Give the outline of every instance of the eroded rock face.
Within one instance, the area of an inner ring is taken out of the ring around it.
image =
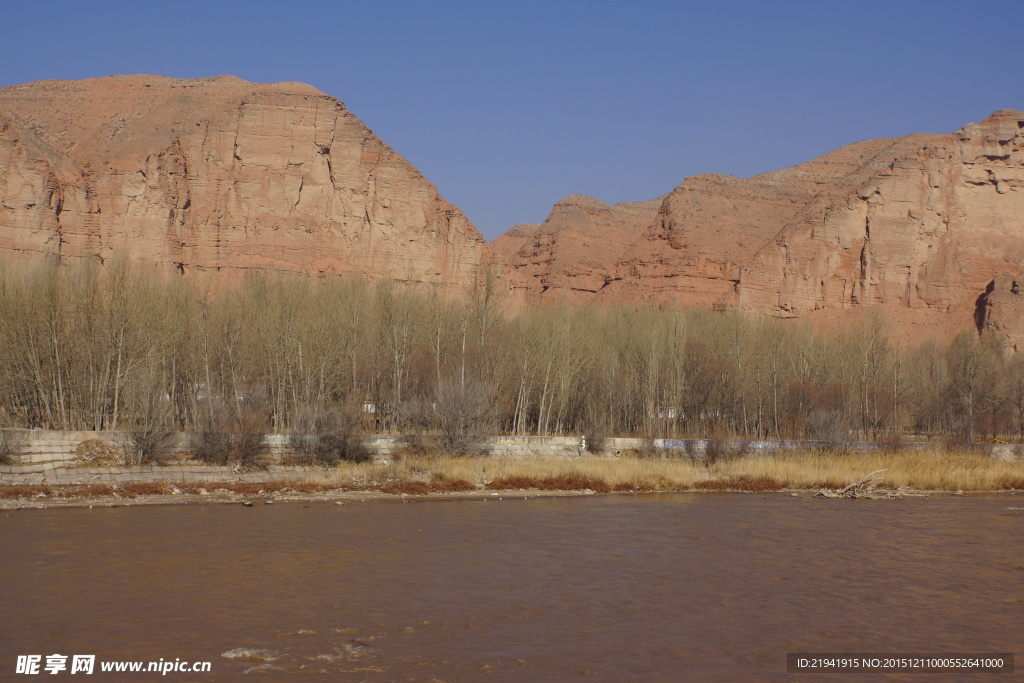
[[[183,80],[152,76],[120,76],[78,81],[47,81],[0,88],[0,251],[34,257],[50,254],[104,259],[123,248],[135,258],[183,272],[217,270],[235,274],[254,269],[384,277],[458,287],[470,283],[480,263],[491,258],[490,248],[461,212],[438,194],[436,187],[364,125],[337,100],[301,83],[255,84],[232,77]]]
[[[574,291],[595,300],[652,300],[766,312],[779,317],[806,317],[834,321],[868,307],[880,307],[901,331],[916,330],[917,336],[948,335],[973,325],[1024,338],[1024,315],[1018,320],[997,287],[988,315],[980,298],[997,275],[1024,271],[1024,112],[1006,109],[950,135],[917,135],[856,143],[800,165],[747,179],[716,175],[693,176],[665,197],[649,222],[612,216],[603,225],[555,210],[544,225],[560,221],[558,234],[573,234],[575,242],[599,242],[608,234],[616,237],[605,258],[574,256],[569,240],[550,240],[542,228],[517,238],[516,250],[506,249],[505,257],[519,273],[530,271],[533,277],[519,280],[530,296],[553,296],[559,282],[605,282],[605,287],[576,287]]]
[[[796,315],[817,309],[888,303],[955,314],[967,324],[979,298],[996,274],[1018,271],[1024,255],[1024,153],[1021,149],[1024,113],[1005,109],[977,124],[972,124],[951,135],[931,136],[910,150],[903,150],[881,168],[873,168],[846,191],[818,198],[778,236],[765,245],[742,270],[733,301],[737,305]]]
[[[547,219],[541,224],[521,224],[501,235],[493,243],[494,248],[512,268],[510,279],[528,299],[555,301],[563,298],[573,303],[590,300],[599,294],[604,295],[607,289],[617,278],[615,264],[657,215],[660,200],[609,205],[596,199],[581,195],[571,195],[555,205]]]
[[[978,300],[976,317],[979,329],[997,335],[1006,347],[1015,351],[1024,350],[1024,286],[1024,276],[1003,273],[990,283],[985,292]]]
[[[820,194],[863,167],[872,157],[892,155],[903,139],[887,139],[857,143],[801,165],[745,179],[712,173],[691,177],[669,194],[650,201],[608,206],[595,199],[574,195],[556,204],[546,222],[533,228],[519,226],[498,238],[494,244],[518,274],[530,276],[518,282],[534,296],[543,291],[545,297],[561,296],[567,288],[578,298],[676,301],[685,305],[710,305],[735,288],[742,267]]]

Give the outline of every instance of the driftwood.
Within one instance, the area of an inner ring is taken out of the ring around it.
[[[904,495],[909,493],[902,488],[895,490],[877,490],[874,484],[885,478],[873,476],[888,470],[882,469],[871,473],[858,480],[840,489],[833,490],[825,489],[820,490],[814,497],[819,498],[845,498],[868,499],[902,499]]]

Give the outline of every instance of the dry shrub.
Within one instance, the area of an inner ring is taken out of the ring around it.
[[[621,482],[611,487],[613,492],[637,492],[649,490],[641,487],[637,482]]]
[[[608,449],[609,440],[603,433],[595,432],[591,432],[585,435],[588,453],[601,454],[605,453]]]
[[[706,480],[697,482],[693,485],[693,489],[704,491],[749,491],[754,492],[777,491],[784,489],[786,485],[768,476],[762,476],[754,478],[742,477],[738,478]]]
[[[89,485],[75,485],[58,487],[55,491],[55,495],[62,498],[94,498],[104,496],[110,496],[114,494],[114,490],[111,486],[104,484],[91,484]]]
[[[441,446],[443,450],[454,455],[472,455],[479,454],[481,448],[480,443],[495,430],[495,399],[493,387],[485,383],[473,381],[462,382],[451,380],[438,382],[434,392],[432,405],[434,425],[439,433]]]
[[[421,482],[407,481],[392,482],[381,485],[378,490],[384,493],[399,495],[399,494],[416,495],[426,495],[432,492],[431,486]]]
[[[175,443],[172,427],[172,407],[169,397],[164,388],[152,374],[148,379],[143,380],[137,385],[133,385],[128,397],[127,406],[134,419],[125,433],[125,445],[126,463],[130,460],[132,464],[157,464],[167,461],[175,455]]]
[[[309,406],[305,406],[296,411],[295,421],[295,431],[288,440],[296,455],[297,464],[316,464],[332,468],[341,462],[361,463],[373,459],[370,450],[363,444],[359,434],[360,414],[354,410],[341,408],[326,410],[317,410]]]
[[[126,434],[126,445],[125,452],[132,454],[131,461],[136,464],[159,464],[167,462],[176,456],[173,432],[167,427],[144,426],[133,429]]]
[[[401,410],[402,427],[405,445],[400,448],[399,453],[411,457],[418,457],[432,455],[440,451],[439,438],[431,433],[436,428],[437,418],[433,400],[423,396],[415,396],[404,401]]]
[[[266,469],[269,464],[269,450],[265,440],[269,425],[269,418],[257,410],[245,411],[237,421],[238,428],[232,433],[233,441],[231,453],[241,469],[246,470]]]
[[[6,486],[0,487],[0,498],[8,499],[27,498],[39,496],[41,494],[46,495],[50,495],[52,491],[51,487],[44,485],[26,485],[24,486]]]
[[[1024,490],[1024,476],[1003,475],[997,481],[996,488],[1000,490]]]
[[[576,474],[568,474],[547,478],[541,481],[539,487],[543,490],[592,490],[599,493],[605,493],[610,492],[611,488],[604,480],[599,479]]]
[[[455,492],[462,492],[477,491],[477,486],[470,482],[464,479],[452,479],[447,481],[436,482],[431,485],[433,490],[440,493]]]
[[[812,410],[807,417],[807,426],[810,438],[818,443],[821,449],[843,453],[847,448],[849,437],[849,430],[842,411],[836,408],[820,407]]]
[[[493,490],[508,490],[531,489],[539,488],[539,479],[527,476],[514,475],[493,480],[487,484],[487,488]]]
[[[209,464],[222,466],[227,464],[230,455],[231,445],[231,439],[228,433],[217,431],[211,427],[190,435],[190,445],[193,456],[196,460]]]
[[[725,462],[741,458],[747,454],[748,446],[747,442],[733,443],[724,439],[717,438],[707,439],[702,459],[705,465],[709,467],[721,462]]]
[[[124,450],[115,444],[98,439],[88,439],[79,443],[73,452],[80,460],[79,465],[85,467],[118,467],[126,462]]]
[[[566,474],[544,479],[541,483],[541,488],[545,490],[599,490],[605,492],[610,491],[610,487],[603,480],[578,474]]]
[[[305,480],[290,482],[287,487],[294,491],[302,493],[316,493],[328,491],[340,487],[331,486],[327,484],[323,483]]]
[[[186,482],[175,484],[182,493],[199,494],[201,489],[210,492],[221,489],[234,493],[245,495],[256,495],[283,492],[314,493],[335,490],[343,490],[348,488],[340,484],[330,484],[322,481],[302,480],[273,480],[259,483],[196,482]]]
[[[203,429],[191,435],[190,446],[196,458],[205,463],[222,466],[234,462],[241,469],[247,471],[265,469],[269,463],[269,450],[265,440],[269,427],[269,413],[261,400],[251,398],[229,402],[215,400],[209,411],[205,413]]]
[[[136,496],[158,496],[171,493],[171,484],[165,481],[134,481],[118,486],[118,492]]]
[[[637,449],[628,449],[635,452],[637,458],[652,459],[662,459],[670,457],[672,454],[666,449],[657,446],[653,437],[647,437],[642,440],[641,446]],[[687,444],[689,448],[689,441]]]
[[[0,465],[10,466],[15,464],[17,455],[25,445],[28,442],[24,432],[16,430],[2,429],[0,432]]]
[[[534,489],[554,491],[589,490],[602,493],[611,492],[611,487],[603,480],[578,474],[563,474],[540,479],[520,476],[511,476],[493,480],[487,484],[487,488],[493,490],[501,490]]]
[[[116,488],[115,492],[125,497],[134,498],[140,495],[158,495],[165,494],[170,492],[170,485],[164,481],[155,481],[153,482],[133,482],[121,485]]]
[[[599,417],[592,416],[585,420],[582,437],[586,439],[587,451],[596,454],[604,454],[608,449],[610,444],[609,439],[611,435],[607,425],[607,422]]]
[[[662,475],[656,474],[652,474],[641,479],[637,479],[630,481],[621,481],[611,485],[611,491],[618,492],[631,492],[635,493],[644,492],[669,492],[686,491],[690,489],[691,484],[670,479]]]

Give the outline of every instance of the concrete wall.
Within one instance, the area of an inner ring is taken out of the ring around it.
[[[229,467],[174,463],[165,465],[89,467],[75,451],[82,442],[95,440],[123,448],[127,441],[124,433],[112,432],[25,430],[3,430],[19,436],[20,446],[12,457],[13,466],[0,465],[0,485],[120,483],[151,480],[249,482],[301,478],[325,472],[322,468],[287,466],[279,465],[283,457],[294,454],[289,445],[289,434],[271,434],[266,437],[272,464],[267,471],[240,473]],[[516,439],[497,439],[489,446],[495,456],[526,457],[549,456],[575,457],[578,453],[579,440],[570,438],[523,437]],[[407,444],[403,437],[391,435],[369,435],[362,438],[378,461],[386,461]],[[179,434],[175,437],[183,450],[187,448],[188,434]]]
[[[33,468],[44,465],[55,466],[72,466],[81,461],[74,451],[84,441],[96,440],[123,447],[127,443],[126,434],[115,432],[26,430],[2,430],[8,433],[19,435],[23,444],[12,458],[16,466]],[[587,452],[593,452],[593,443],[589,444],[588,451],[581,449],[581,437],[531,436],[499,436],[487,440],[484,451],[494,456],[515,457],[558,456],[575,457]],[[378,459],[386,459],[407,445],[406,439],[398,435],[365,435],[363,441]],[[768,452],[786,448],[821,445],[813,442],[729,441],[729,446],[734,449],[744,448],[748,452]],[[680,440],[656,439],[649,443],[655,448],[701,454],[705,451],[707,442],[702,440]],[[294,454],[289,445],[289,434],[268,434],[265,439],[272,462],[280,462],[283,457]],[[604,440],[603,453],[613,456],[627,449],[641,449],[645,447],[645,440],[633,438],[609,438]],[[868,442],[848,444],[852,450],[871,450],[881,445]],[[1003,446],[999,454],[1004,457],[1018,455],[1019,446]],[[180,433],[176,437],[182,451],[188,448],[188,434]],[[913,447],[927,444],[906,444]]]
[[[267,437],[272,464],[266,471],[252,472],[238,472],[233,467],[174,463],[166,465],[95,467],[86,466],[75,451],[82,442],[96,440],[117,446],[127,443],[124,433],[109,432],[26,430],[3,430],[19,435],[22,444],[12,458],[14,465],[8,466],[0,465],[0,485],[41,484],[114,484],[138,481],[229,482],[237,483],[269,481],[283,479],[300,479],[324,473],[323,468],[286,466],[279,465],[281,457],[290,451],[287,446],[287,435],[271,435]],[[176,438],[183,449],[187,445],[187,434],[177,434]]]
[[[109,432],[23,430],[3,430],[20,436],[23,444],[12,458],[13,466],[0,466],[0,485],[36,483],[59,484],[140,481],[163,479],[174,481],[261,481],[309,476],[323,469],[279,465],[282,457],[293,454],[288,444],[289,435],[271,434],[266,437],[272,463],[269,471],[254,473],[239,473],[228,467],[176,463],[168,466],[102,467],[86,467],[74,450],[84,441],[96,440],[116,445],[127,443],[123,433]],[[489,456],[518,458],[547,457],[573,458],[594,453],[582,450],[579,437],[502,436],[488,440],[486,448]],[[367,435],[363,439],[378,461],[386,461],[407,444],[403,437],[392,435]],[[788,442],[758,441],[745,443],[729,442],[732,448],[746,447],[747,452],[769,453],[784,448],[817,445],[812,442]],[[700,455],[706,450],[707,441],[659,440],[652,443],[655,448]],[[630,438],[610,438],[604,440],[603,455],[614,456],[627,449],[643,449],[645,440]],[[1023,460],[1022,447],[1018,445],[993,446],[991,455],[998,459]],[[881,445],[866,442],[849,445],[855,450],[871,450]],[[177,438],[183,449],[187,447],[187,434],[178,434]]]

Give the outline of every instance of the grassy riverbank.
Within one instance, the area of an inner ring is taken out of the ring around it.
[[[0,486],[0,499],[45,501],[90,500],[126,500],[163,495],[280,496],[357,492],[399,495],[460,494],[494,491],[590,491],[597,492],[760,491],[838,489],[876,470],[884,470],[878,488],[893,490],[986,492],[1024,490],[1024,463],[999,461],[971,451],[906,450],[874,453],[839,453],[816,451],[796,451],[770,456],[749,456],[704,463],[675,458],[595,457],[572,459],[538,458],[473,458],[438,455],[407,456],[385,463],[344,464],[308,479],[296,480],[283,475],[279,480],[249,483],[145,481],[112,485],[98,484],[51,486]]]
[[[684,459],[631,457],[562,459],[546,458],[522,459],[476,459],[440,455],[407,457],[386,465],[379,463],[344,465],[316,480],[321,484],[351,487],[407,482],[443,489],[456,481],[494,490],[535,488],[568,490],[585,488],[600,491],[765,490],[839,488],[873,471],[884,469],[882,487],[945,491],[990,491],[1024,489],[1024,464],[998,461],[971,451],[907,450],[875,453],[837,453],[817,451],[796,451],[773,456],[748,456],[705,464]]]

